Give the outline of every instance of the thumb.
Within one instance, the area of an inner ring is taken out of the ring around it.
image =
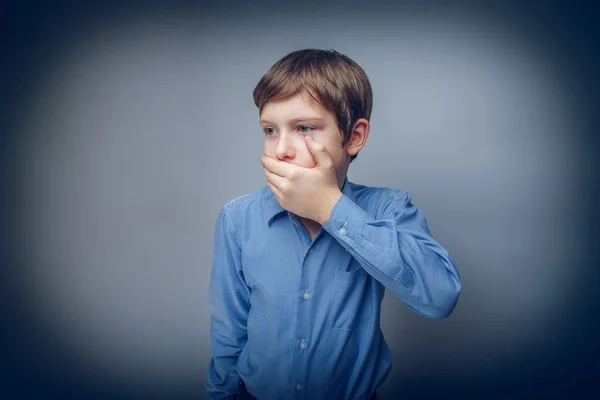
[[[316,166],[327,167],[332,164],[332,160],[325,148],[323,144],[317,141],[308,134],[305,138],[306,144],[314,159]]]

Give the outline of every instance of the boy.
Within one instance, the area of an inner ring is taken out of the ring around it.
[[[254,96],[264,134],[264,156],[260,158],[268,185],[257,192],[239,197],[224,206],[216,223],[209,299],[211,319],[212,356],[206,386],[210,397],[216,399],[374,399],[376,390],[383,382],[391,369],[391,354],[380,329],[380,306],[386,288],[411,309],[430,318],[445,318],[453,311],[461,289],[458,272],[447,251],[431,237],[424,217],[404,191],[363,186],[349,182],[346,175],[350,163],[367,142],[372,104],[372,90],[366,74],[354,61],[334,51],[308,49],[292,52],[273,65],[255,87]]]

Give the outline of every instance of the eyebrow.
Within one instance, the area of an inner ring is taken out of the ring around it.
[[[305,117],[295,118],[288,121],[286,122],[290,125],[295,125],[299,123],[299,122],[318,121],[320,122],[324,120],[323,118],[314,116],[307,116]],[[266,119],[260,119],[259,123],[263,124],[265,123],[269,124],[278,125]]]

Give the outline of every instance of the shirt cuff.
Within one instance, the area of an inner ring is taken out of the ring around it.
[[[345,195],[342,195],[338,200],[331,211],[329,220],[321,227],[338,240],[346,250],[353,246],[362,228],[367,222],[371,218],[369,214],[362,209]]]

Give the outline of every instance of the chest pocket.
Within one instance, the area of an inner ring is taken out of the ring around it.
[[[361,322],[372,316],[372,301],[370,293],[370,275],[361,267],[356,269],[348,271],[339,269],[334,269],[331,295],[328,316],[328,321],[330,328],[347,331],[351,331]]]

